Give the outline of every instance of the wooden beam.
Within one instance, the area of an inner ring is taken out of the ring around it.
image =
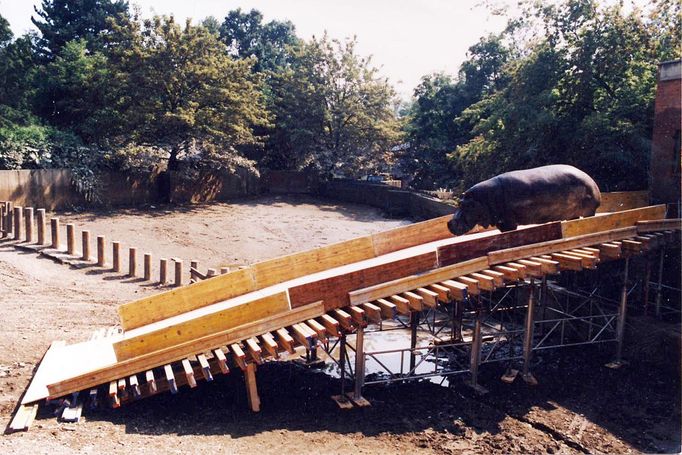
[[[480,289],[478,280],[465,276],[455,278],[453,281],[461,283],[467,286],[467,290],[468,294],[472,295],[476,295],[480,294]]]
[[[657,220],[665,218],[666,209],[665,205],[658,205],[641,208],[617,212],[609,214],[593,216],[569,221],[563,221],[561,228],[563,238],[575,237],[598,232],[609,231],[627,227],[634,227],[638,221],[647,220]]]
[[[262,350],[255,338],[251,337],[245,341],[246,347],[250,357],[255,363],[259,364],[263,364],[262,354]]]
[[[152,371],[151,369],[146,371],[145,375],[145,379],[147,387],[147,390],[149,394],[153,394],[157,393],[157,386],[153,370]]]
[[[166,364],[168,365],[164,365],[164,371],[166,379],[166,381],[172,394],[176,394],[178,390],[177,385],[172,367],[170,364]]]
[[[349,293],[351,303],[363,303],[386,297],[429,285],[433,283],[456,277],[487,268],[487,258],[484,257],[475,259],[425,272],[417,275],[413,275],[356,290]]]
[[[203,337],[230,330],[254,321],[285,314],[290,308],[287,292],[279,292],[274,294],[263,297],[237,305],[231,306],[215,312],[188,319],[181,320],[158,328],[151,326],[149,330],[136,331],[132,334],[124,334],[123,338],[113,344],[116,357],[119,361],[131,359],[148,353],[165,349]],[[213,281],[219,277],[207,281]]]
[[[428,286],[428,289],[434,292],[438,295],[438,300],[442,301],[443,302],[449,302],[449,292],[448,288],[439,284],[434,283]]]
[[[515,262],[509,262],[504,265],[511,268],[516,269],[519,275],[519,279],[524,279],[528,276],[527,267],[522,264]]]
[[[637,228],[637,232],[640,234],[651,232],[670,230],[678,230],[678,231],[682,229],[682,219],[679,218],[675,219],[664,219],[648,220],[638,221],[636,224]]]
[[[486,269],[480,272],[482,275],[486,275],[491,277],[494,279],[494,283],[496,287],[500,287],[504,286],[505,282],[504,281],[504,274],[498,271]]]
[[[183,359],[181,363],[182,365],[185,376],[187,383],[191,388],[195,388],[197,384],[194,375],[194,371],[188,359]]]
[[[494,270],[503,274],[505,279],[509,281],[517,281],[520,279],[520,275],[518,269],[511,267],[503,265],[493,266],[493,270]]]
[[[624,239],[621,243],[623,251],[625,251],[630,254],[636,254],[640,253],[644,250],[643,243],[629,239]]]
[[[247,391],[247,396],[250,409],[254,412],[259,412],[261,407],[261,402],[258,394],[256,380],[256,366],[253,364],[249,364],[244,374]]]
[[[240,369],[245,370],[247,365],[246,362],[246,356],[241,347],[238,343],[234,343],[229,346],[233,356],[234,361],[238,365]]]
[[[405,315],[410,315],[410,309],[409,300],[401,296],[397,295],[392,295],[389,299],[396,307],[398,313]]]
[[[582,262],[581,258],[576,256],[564,253],[552,253],[551,257],[558,261],[561,269],[563,270],[578,271],[583,271]]]
[[[117,380],[109,381],[108,394],[112,408],[116,408],[120,407],[120,400],[118,396],[118,393]]]
[[[424,287],[418,287],[414,292],[423,298],[424,304],[430,307],[436,307],[438,298],[438,293]]]
[[[200,365],[204,379],[208,382],[212,381],[213,377],[211,371],[210,366],[204,354],[198,354],[197,359]]]
[[[408,291],[404,293],[403,292],[402,297],[406,298],[412,311],[422,311],[424,304],[424,299],[419,295],[410,291]]]
[[[135,398],[137,398],[141,395],[140,391],[139,382],[137,376],[138,375],[131,375],[129,378],[129,385],[132,393]]]
[[[466,299],[468,294],[468,286],[461,283],[453,280],[446,280],[438,284],[448,289],[449,295],[453,300],[462,301]]]
[[[375,303],[377,306],[381,308],[382,314],[384,318],[389,319],[394,319],[397,314],[397,308],[395,304],[385,299],[377,299]]]
[[[363,309],[359,307],[355,306],[349,306],[351,307],[347,307],[348,313],[350,314],[352,319],[356,325],[364,325],[366,321],[365,320],[365,313]]]
[[[372,303],[369,302],[362,305],[363,309],[364,309],[368,319],[372,322],[377,323],[382,320],[382,313],[380,307]]]
[[[525,259],[521,259],[515,262],[525,266],[527,271],[530,276],[537,277],[541,277],[545,276],[542,270],[542,265],[538,262],[530,260]]]
[[[339,322],[331,316],[327,314],[323,314],[320,318],[324,327],[325,327],[329,334],[333,336],[340,336],[339,327]]]
[[[275,359],[279,358],[278,345],[271,333],[265,333],[260,337],[264,347],[267,352]]]
[[[323,340],[327,339],[327,332],[325,327],[317,321],[314,319],[307,319],[306,323],[317,335],[318,339]]]
[[[612,243],[604,243],[599,245],[600,257],[603,257],[607,259],[618,259],[621,257],[622,253],[621,249],[621,245],[616,244]]]
[[[314,346],[313,337],[299,324],[295,324],[291,326],[293,336],[296,341],[303,346],[308,350],[312,350]]]
[[[294,341],[290,334],[285,328],[281,328],[276,331],[278,337],[278,344],[285,350],[291,354],[295,353],[294,345]]]
[[[584,253],[576,250],[572,250],[566,253],[581,258],[583,267],[589,269],[595,269],[600,260],[594,254],[588,253]]]
[[[478,288],[486,291],[494,291],[495,287],[494,279],[492,277],[478,273],[473,273],[468,276],[478,282]]]
[[[565,239],[518,247],[489,253],[488,258],[491,265],[494,265],[512,261],[522,263],[517,259],[540,255],[553,253],[581,247],[593,245],[629,237],[636,235],[636,227],[626,227],[611,231],[594,233],[568,239]]]
[[[341,309],[337,309],[332,312],[334,318],[339,321],[340,326],[347,330],[352,330],[352,316],[345,311]]]
[[[212,351],[220,370],[223,374],[227,374],[230,372],[225,354],[221,348],[217,348]]]
[[[559,273],[559,262],[555,261],[538,257],[531,257],[530,260],[541,264],[541,269],[544,274],[555,274]]]

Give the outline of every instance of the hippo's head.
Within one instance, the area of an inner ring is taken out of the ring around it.
[[[477,224],[486,227],[491,224],[489,210],[485,205],[474,199],[465,192],[461,199],[459,208],[448,223],[448,229],[455,235],[462,235],[474,228]]]

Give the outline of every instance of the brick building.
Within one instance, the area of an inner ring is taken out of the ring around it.
[[[674,210],[679,217],[682,180],[681,167],[681,157],[682,153],[680,136],[682,127],[682,60],[663,62],[659,66],[659,72],[657,90],[656,94],[650,170],[651,181],[650,185],[652,202],[675,204]]]

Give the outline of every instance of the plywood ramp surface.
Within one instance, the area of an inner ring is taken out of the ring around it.
[[[666,210],[666,205],[658,205],[605,214],[601,214],[591,217],[562,222],[562,237],[567,238],[597,232],[633,226],[639,221],[644,220],[656,220],[665,218]]]

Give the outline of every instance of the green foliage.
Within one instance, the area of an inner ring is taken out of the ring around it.
[[[220,28],[220,38],[228,47],[231,57],[243,59],[252,57],[256,59],[253,68],[255,72],[275,71],[287,64],[291,58],[290,47],[300,44],[300,40],[295,34],[295,26],[289,21],[273,21],[263,24],[263,15],[258,11],[254,9],[247,13],[242,12],[239,8],[229,12]]]
[[[30,18],[42,35],[38,43],[41,50],[48,59],[52,59],[57,56],[65,45],[72,41],[83,40],[91,51],[103,49],[103,37],[110,32],[112,23],[128,17],[128,2],[123,0],[43,0],[40,9],[34,7],[37,17]]]
[[[294,51],[292,62],[287,69],[274,75],[271,84],[272,96],[271,105],[275,126],[268,143],[268,153],[264,162],[274,168],[300,169],[311,165],[327,173],[340,173],[350,176],[358,176],[378,169],[389,162],[391,157],[390,149],[400,141],[400,126],[395,113],[395,93],[386,80],[379,77],[369,58],[362,58],[355,53],[356,40],[342,42],[331,40],[326,35],[321,39],[313,39]]]

